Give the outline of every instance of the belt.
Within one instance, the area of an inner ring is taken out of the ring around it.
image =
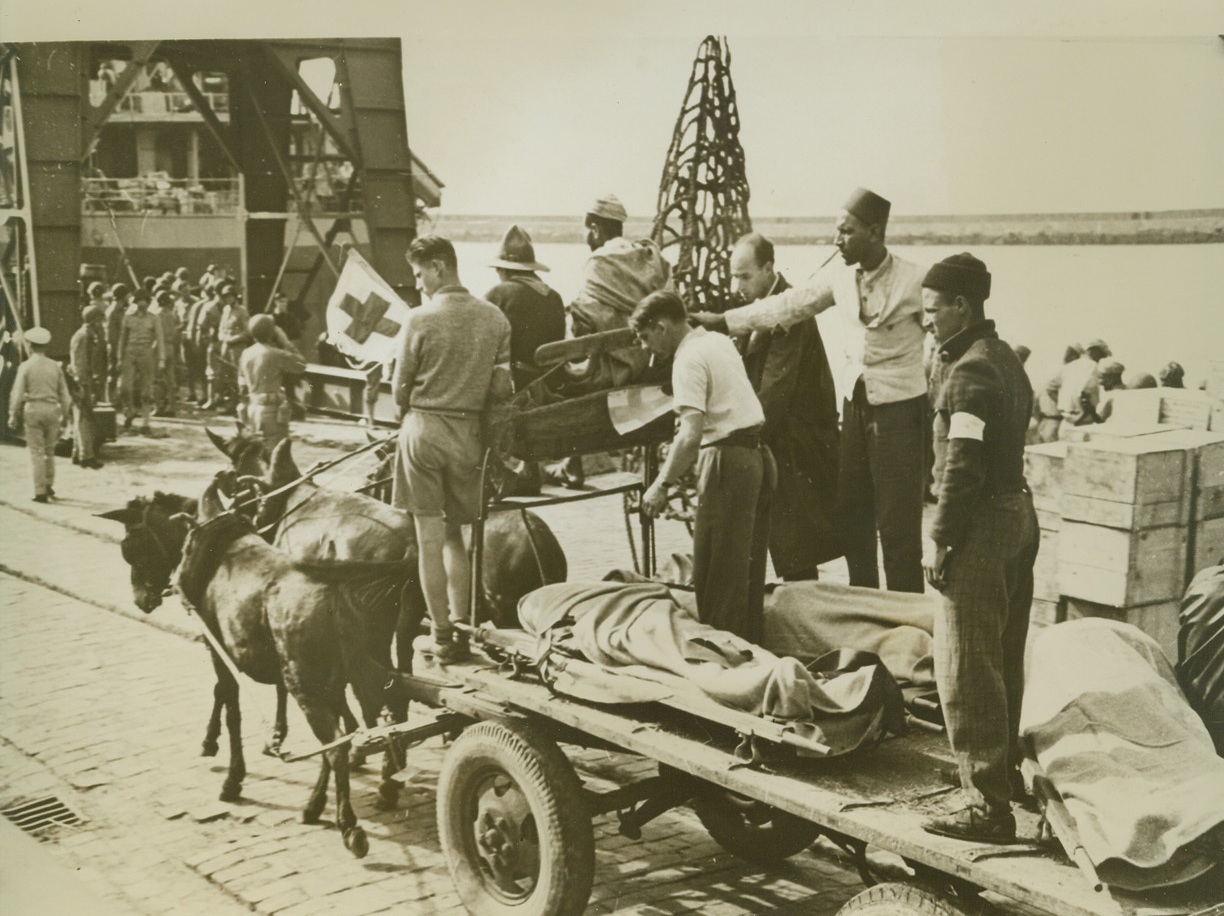
[[[407,411],[445,416],[454,418],[471,419],[481,419],[484,411],[458,408],[427,407],[419,407],[415,405],[410,405]]]
[[[737,430],[718,440],[701,445],[701,448],[728,447],[759,448],[761,443],[761,427],[754,427],[747,429]]]

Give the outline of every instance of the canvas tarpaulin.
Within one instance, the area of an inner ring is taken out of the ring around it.
[[[1103,618],[1086,618],[1046,628],[1033,639],[1026,668],[1026,687],[1019,729],[1073,818],[1084,847],[1104,882],[1136,890],[1187,880],[1219,860],[1224,821],[1224,760],[1217,756],[1207,731],[1181,693],[1171,667],[1155,641],[1134,626]],[[1215,850],[1200,850],[1198,846],[1209,833],[1216,837]]]
[[[843,753],[879,738],[880,721],[899,731],[903,725],[899,691],[882,665],[873,664],[827,677],[809,672],[797,659],[779,657],[733,634],[704,625],[677,604],[667,587],[658,583],[597,582],[552,584],[531,592],[520,601],[519,618],[528,631],[610,670],[686,689],[697,689],[720,704],[762,716],[834,724],[827,732],[834,753]]]

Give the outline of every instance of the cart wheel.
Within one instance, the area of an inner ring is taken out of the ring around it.
[[[762,865],[771,865],[790,857],[808,848],[820,834],[820,828],[811,822],[764,804],[733,793],[720,791],[697,796],[692,803],[695,812],[713,839],[726,850],[747,861]]]
[[[555,743],[525,722],[481,722],[466,729],[450,747],[443,764],[437,794],[440,839],[456,889],[467,910],[475,916],[510,913],[555,916],[582,913],[589,899],[594,873],[594,839],[590,816],[576,774]]]
[[[983,911],[977,903],[967,904],[948,895],[915,884],[900,882],[889,882],[873,886],[861,892],[844,904],[838,912],[838,916],[938,916],[976,916]]]

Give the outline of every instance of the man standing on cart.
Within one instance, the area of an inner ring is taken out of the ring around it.
[[[426,303],[410,311],[399,337],[400,348],[393,384],[397,404],[402,414],[392,504],[413,514],[417,535],[421,583],[432,624],[435,655],[442,664],[460,660],[468,653],[467,635],[455,629],[454,622],[470,622],[470,563],[464,541],[464,527],[476,520],[481,510],[482,414],[488,403],[507,400],[512,393],[509,321],[497,306],[473,296],[460,284],[454,247],[447,239],[426,235],[413,241],[406,254]]]
[[[661,291],[648,295],[634,311],[629,321],[643,346],[656,356],[673,358],[672,377],[674,407],[679,416],[678,430],[661,471],[642,496],[642,509],[653,517],[661,513],[667,502],[666,486],[677,483],[696,462],[698,507],[694,525],[694,580],[699,616],[703,622],[758,644],[762,635],[763,599],[771,496],[776,482],[775,462],[760,436],[766,417],[734,344],[725,336],[689,326],[685,304],[675,292]]]
[[[947,728],[968,807],[950,816],[931,820],[923,825],[928,832],[976,842],[1012,842],[1017,827],[1010,809],[1014,791],[1020,789],[1018,724],[1023,686],[1023,659],[1033,591],[1033,569],[1038,547],[1037,520],[1024,477],[1024,446],[1033,393],[1020,360],[984,315],[984,302],[990,292],[991,275],[982,261],[964,252],[932,265],[923,281],[924,319],[937,341],[944,368],[934,421],[938,502],[922,562],[928,583],[943,593],[942,612],[935,625],[935,675]]]

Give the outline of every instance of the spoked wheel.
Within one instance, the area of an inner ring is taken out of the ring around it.
[[[810,846],[820,834],[820,828],[811,822],[740,795],[723,791],[714,791],[697,796],[693,802],[694,810],[712,838],[728,851],[747,861],[763,865],[771,865],[797,854]]]
[[[583,912],[590,894],[594,871],[594,841],[591,821],[578,779],[567,759],[552,741],[524,722],[482,722],[466,729],[452,745],[444,760],[437,797],[440,838],[457,891],[464,905],[472,914],[537,914],[541,916],[566,916]]]
[[[838,912],[838,916],[976,916],[984,911],[979,901],[963,901],[948,894],[914,884],[901,882],[887,882],[868,888],[849,900]]]

